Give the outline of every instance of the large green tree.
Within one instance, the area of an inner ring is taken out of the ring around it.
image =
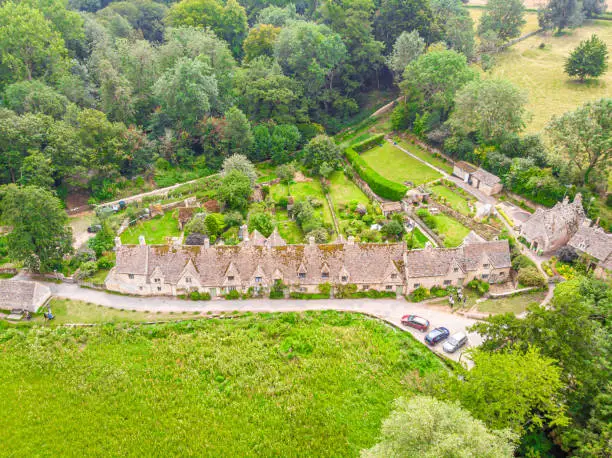
[[[395,401],[394,408],[389,417],[383,422],[380,442],[370,449],[361,451],[362,458],[411,457],[430,458],[447,457],[466,458],[470,457],[493,458],[513,457],[515,436],[507,431],[490,431],[482,421],[476,419],[466,410],[455,403],[449,403],[425,396],[417,396],[410,399],[401,398]]]
[[[589,184],[604,183],[607,179],[612,158],[612,99],[605,98],[594,102],[590,102],[572,111],[558,117],[553,117],[546,130],[552,142],[553,152],[563,160],[569,162],[569,166],[579,172],[578,184]]]
[[[482,141],[489,142],[500,139],[508,134],[522,130],[524,126],[527,98],[525,93],[508,81],[504,80],[488,79],[472,81],[458,91],[455,100],[455,106],[448,123],[457,131],[463,134],[476,133]]]
[[[21,186],[9,185],[0,194],[0,214],[3,222],[13,228],[7,237],[10,258],[21,261],[30,269],[34,271],[47,271],[59,268],[63,257],[72,252],[72,233],[68,223],[68,219],[59,199],[50,192],[34,186]]]
[[[425,41],[421,38],[416,30],[411,31],[413,32],[402,32],[393,45],[392,51],[386,59],[387,66],[392,70],[395,76],[399,79],[403,74],[408,64],[420,56],[425,49]]]
[[[26,79],[43,78],[52,81],[57,79],[59,75],[65,72],[68,66],[67,53],[63,39],[52,23],[46,19],[42,12],[21,3],[16,4],[9,1],[0,6],[0,88],[6,84]]]
[[[427,43],[437,42],[438,36],[433,26],[433,15],[428,3],[426,0],[382,0],[379,8],[375,16],[374,25],[376,38],[385,44],[387,51],[390,51],[396,40],[402,32],[407,31],[417,30],[420,36],[424,38]]]
[[[433,14],[435,23],[439,30],[440,39],[444,41],[450,49],[463,53],[470,61],[473,57],[475,44],[474,31],[474,23],[468,11],[460,0],[430,0],[430,4]]]
[[[577,0],[549,0],[547,5],[538,12],[538,17],[539,25],[544,28],[556,28],[559,32],[568,27],[575,27],[581,25],[584,20],[584,14],[581,8],[581,3]]]
[[[526,24],[524,17],[525,7],[522,0],[488,0],[486,9],[481,17],[478,29],[478,33],[482,36],[488,32],[493,31],[501,42],[505,42],[513,38],[520,36],[522,27]]]
[[[253,143],[253,135],[251,129],[251,124],[243,112],[238,107],[231,107],[225,114],[225,121],[224,134],[226,138],[229,153],[236,153],[247,154],[250,150]]]
[[[588,77],[597,77],[602,75],[607,69],[607,65],[608,51],[606,43],[595,35],[590,38],[581,42],[578,47],[573,50],[565,63],[565,72],[570,76],[578,76],[581,82]]]
[[[240,211],[245,211],[248,206],[248,199],[252,191],[251,181],[248,176],[238,170],[230,170],[224,177],[218,189],[218,194],[221,201],[230,209]]]
[[[334,169],[338,168],[341,162],[340,149],[336,143],[329,137],[325,135],[318,135],[309,141],[306,145],[303,152],[304,158],[304,164],[308,167],[312,169],[315,174],[320,174],[324,165],[328,168]]]

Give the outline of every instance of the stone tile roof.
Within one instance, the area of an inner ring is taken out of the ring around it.
[[[453,164],[457,167],[466,172],[471,173],[475,172],[477,169],[475,166],[467,162],[463,161],[460,161]]]
[[[445,276],[456,266],[465,272],[478,270],[483,263],[490,263],[493,269],[507,268],[511,267],[509,244],[506,240],[486,242],[474,242],[463,245],[457,248],[450,248],[436,249],[429,247],[419,250],[413,250],[406,253],[406,265],[407,277],[412,278],[432,277]]]
[[[230,281],[244,285],[254,285],[256,276],[262,277],[268,284],[275,280],[274,276],[280,274],[286,283],[295,284],[321,283],[323,269],[329,269],[328,282],[342,282],[343,272],[348,274],[347,282],[364,284],[388,282],[392,284],[403,284],[403,260],[404,244],[347,244],[300,245],[270,246],[266,247],[243,244],[235,246],[214,246],[207,248],[203,246],[175,247],[154,245],[146,246],[124,245],[117,249],[116,268],[118,273],[134,273],[129,270],[136,269],[141,273],[145,268],[149,278],[154,271],[161,272],[166,283],[177,284],[190,260],[192,262],[200,285],[213,287],[226,284],[229,277],[235,277]],[[299,271],[305,274],[303,278],[298,277]]]
[[[612,234],[607,234],[602,228],[595,226],[593,227],[582,225],[573,237],[569,240],[568,245],[595,258],[600,261],[604,261],[612,255]]]
[[[495,175],[483,169],[480,168],[472,173],[472,176],[477,179],[481,182],[489,186],[493,186],[501,182],[501,179]]]
[[[468,244],[485,242],[486,240],[482,237],[472,230],[468,233],[468,234],[464,239],[462,243],[462,245],[466,245]]]
[[[7,280],[0,280],[0,309],[24,309],[35,313],[39,307],[43,305],[46,300],[50,297],[50,290],[46,285],[31,281]]]

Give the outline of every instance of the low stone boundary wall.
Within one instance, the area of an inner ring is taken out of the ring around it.
[[[537,287],[525,287],[527,288],[522,288],[506,292],[496,293],[489,293],[489,298],[492,299],[497,299],[505,297],[508,297],[524,293],[531,291],[536,291],[540,289]]]

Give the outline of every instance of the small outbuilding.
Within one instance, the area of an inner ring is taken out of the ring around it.
[[[34,313],[50,298],[51,292],[48,287],[40,283],[32,281],[10,280],[0,280],[0,309],[9,310],[20,310],[27,311]]]
[[[464,161],[459,161],[454,164],[453,171],[453,175],[459,178],[471,186],[480,191],[484,194],[490,196],[499,193],[503,188],[500,178],[493,174]]]

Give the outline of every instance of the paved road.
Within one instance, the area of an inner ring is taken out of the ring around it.
[[[115,295],[102,291],[86,289],[73,284],[48,284],[54,296],[93,303],[112,308],[142,311],[179,312],[209,312],[230,312],[234,311],[267,312],[280,312],[322,310],[334,310],[364,313],[375,316],[411,332],[418,340],[423,341],[424,334],[411,328],[406,328],[401,325],[401,317],[406,314],[416,314],[429,320],[432,328],[439,326],[446,326],[452,333],[462,331],[476,322],[475,320],[422,304],[409,303],[404,300],[384,299],[365,299],[293,300],[280,300],[260,299],[229,301],[222,300],[206,301],[186,301],[170,297],[140,297]],[[442,345],[438,344],[433,350],[456,361],[460,359],[461,351],[449,356],[441,350]],[[478,334],[469,333],[470,345],[477,346],[483,341]]]

